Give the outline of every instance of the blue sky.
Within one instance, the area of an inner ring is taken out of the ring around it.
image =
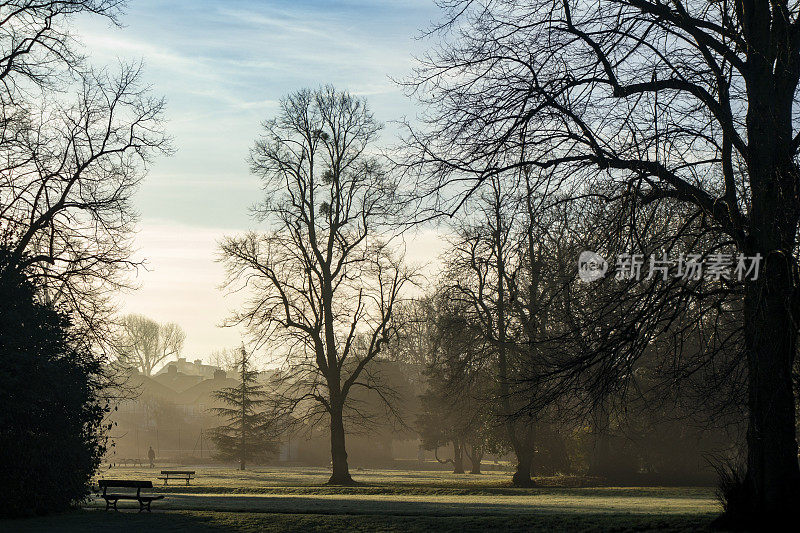
[[[221,267],[214,262],[217,238],[253,227],[246,210],[260,195],[259,182],[248,173],[245,158],[259,131],[259,123],[275,111],[277,100],[292,90],[329,83],[366,97],[378,120],[388,124],[382,142],[391,143],[395,132],[390,123],[404,116],[413,117],[417,110],[392,80],[409,74],[414,58],[432,43],[417,38],[440,15],[432,0],[392,1],[342,1],[132,0],[122,19],[121,29],[97,18],[76,20],[76,32],[94,64],[113,65],[119,61],[144,60],[145,78],[156,94],[167,98],[167,129],[173,138],[176,155],[156,160],[135,201],[141,216],[137,241],[140,256],[147,259],[149,270],[138,274],[139,291],[119,298],[123,311],[141,312],[161,321],[177,321],[187,332],[186,357],[205,359],[212,349],[238,344],[241,332],[216,327],[237,302],[216,289],[223,279]],[[415,260],[433,259],[441,247],[433,233],[425,233],[415,242]]]
[[[403,77],[413,65],[412,52],[420,51],[425,44],[414,38],[438,14],[431,1],[393,2],[311,2],[134,0],[122,20],[126,27],[119,29],[95,19],[80,27],[80,35],[95,63],[112,64],[118,59],[144,59],[147,80],[168,99],[169,132],[174,136],[178,153],[172,158],[159,162],[139,198],[142,216],[170,219],[193,224],[219,224],[237,227],[247,223],[245,206],[251,202],[256,182],[248,176],[244,158],[258,131],[260,121],[269,116],[281,96],[298,88],[328,83],[367,96],[378,120],[389,122],[414,113],[413,105],[389,77]],[[218,190],[224,182],[226,195],[208,194],[208,189]]]

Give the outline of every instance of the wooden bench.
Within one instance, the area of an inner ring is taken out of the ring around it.
[[[153,496],[141,495],[141,488],[153,489],[152,481],[122,480],[99,480],[99,486],[103,489],[102,496],[106,502],[106,511],[113,505],[114,510],[117,510],[117,502],[120,500],[135,500],[139,502],[140,507],[139,512],[144,510],[151,511],[150,505],[152,501],[164,498],[164,495],[155,495]],[[108,488],[133,488],[137,489],[135,495],[130,493],[108,493]]]
[[[195,474],[195,471],[164,470],[161,471],[162,476],[159,476],[158,479],[163,479],[166,486],[168,484],[168,480],[173,479],[173,480],[178,479],[186,481],[186,485],[189,485],[192,478]]]
[[[130,458],[126,459],[121,459],[117,460],[117,464],[121,466],[127,465],[143,467],[143,462],[139,459],[135,459]]]

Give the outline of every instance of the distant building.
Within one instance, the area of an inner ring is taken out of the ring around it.
[[[135,371],[131,373],[125,387],[135,393],[135,397],[121,401],[111,418],[117,423],[113,433],[115,442],[114,457],[109,457],[110,461],[132,458],[141,458],[150,445],[154,448],[159,459],[174,460],[181,457],[209,458],[212,451],[205,432],[221,422],[210,409],[223,406],[214,396],[215,392],[224,388],[238,386],[238,380],[228,377],[225,371],[216,366],[204,364],[200,359],[190,363],[184,357],[167,364],[155,374],[149,377]]]
[[[199,358],[191,362],[182,357],[174,361],[168,363],[157,372],[155,376],[170,372],[179,372],[189,376],[197,376],[205,379],[209,379],[214,377],[215,372],[221,370],[218,366],[204,364]]]

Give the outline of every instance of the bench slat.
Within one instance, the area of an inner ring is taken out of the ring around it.
[[[164,495],[154,495],[150,496],[144,495],[137,496],[134,494],[107,494],[101,497],[107,500],[131,500],[150,501],[164,498]]]
[[[109,487],[113,488],[117,487],[124,488],[153,488],[152,481],[124,480],[99,480],[98,483],[100,487]]]

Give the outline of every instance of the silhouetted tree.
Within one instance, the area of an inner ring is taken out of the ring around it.
[[[520,254],[519,229],[516,222],[523,219],[517,186],[494,176],[487,188],[471,199],[468,211],[454,223],[455,234],[446,266],[447,296],[461,303],[466,314],[463,326],[473,329],[483,343],[483,350],[460,354],[467,359],[465,364],[481,369],[493,378],[494,390],[483,401],[489,401],[495,416],[505,427],[507,439],[518,460],[512,483],[518,486],[531,486],[531,468],[534,452],[534,426],[529,416],[516,416],[529,399],[519,396],[515,384],[519,378],[520,367],[531,365],[532,359],[525,349],[526,332],[520,330],[520,322],[514,312],[519,296],[516,291],[524,263]]]
[[[134,266],[130,251],[130,234],[137,215],[130,202],[152,156],[169,151],[167,138],[162,131],[163,101],[152,97],[141,81],[140,65],[122,65],[116,74],[88,66],[69,27],[75,15],[96,14],[116,23],[123,2],[116,0],[58,0],[43,2],[16,0],[0,4],[0,205],[0,242],[9,249],[10,268],[33,278],[54,301],[66,302],[74,312],[74,325],[105,333],[111,306],[108,302],[108,291],[128,284],[120,274]]]
[[[795,422],[795,401],[791,373],[797,350],[797,239],[800,204],[797,161],[800,138],[794,118],[800,75],[800,8],[791,2],[663,2],[658,0],[526,2],[465,0],[449,3],[448,29],[458,25],[458,39],[422,63],[418,93],[431,103],[430,132],[415,135],[416,163],[428,192],[441,192],[437,208],[454,210],[461,202],[465,188],[452,195],[453,180],[472,180],[467,192],[487,176],[522,167],[537,169],[539,190],[602,196],[612,182],[638,212],[649,205],[684,206],[690,219],[701,220],[736,252],[765,258],[760,275],[739,284],[742,306],[735,308],[743,326],[743,357],[747,364],[749,429],[746,486],[748,507],[738,510],[759,520],[793,514],[800,489]]]
[[[402,289],[411,276],[394,256],[383,236],[388,221],[396,211],[395,186],[369,151],[379,127],[363,100],[328,86],[318,90],[301,90],[281,100],[278,117],[264,122],[264,134],[250,154],[252,171],[263,179],[266,200],[253,208],[256,218],[271,225],[269,232],[225,239],[220,246],[228,273],[228,286],[250,288],[252,296],[245,309],[236,315],[235,321],[248,327],[258,345],[268,344],[286,354],[287,369],[279,375],[285,386],[278,384],[275,389],[286,401],[283,412],[298,421],[325,414],[329,417],[333,471],[329,482],[340,484],[351,483],[346,452],[344,419],[352,387],[379,388],[364,369],[376,358],[392,335],[392,316]]]
[[[0,447],[3,451],[3,467],[0,471],[0,515],[13,516],[59,512],[80,501],[90,493],[90,481],[106,449],[103,419],[109,407],[102,401],[103,365],[83,336],[76,334],[66,309],[46,302],[41,291],[23,275],[14,270],[7,272],[10,250],[0,247],[0,315],[0,405]]]
[[[265,387],[258,382],[258,371],[252,369],[249,353],[242,346],[237,363],[237,370],[240,381],[239,385],[222,389],[213,393],[214,397],[229,406],[210,409],[217,415],[228,420],[227,424],[211,429],[211,438],[217,448],[217,457],[224,460],[238,461],[240,470],[245,470],[248,462],[264,460],[274,454],[277,448],[274,438],[275,425],[264,408],[267,403]]]

